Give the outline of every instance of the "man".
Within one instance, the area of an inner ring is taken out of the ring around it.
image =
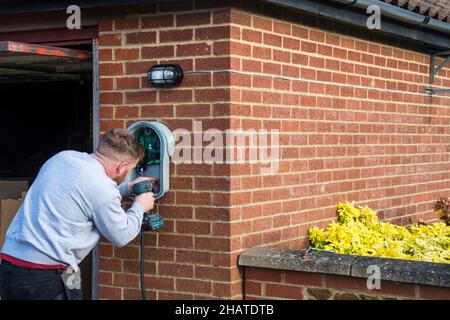
[[[36,179],[30,188],[16,216],[9,227],[0,256],[2,260],[0,267],[0,299],[81,299],[81,289],[74,285],[78,276],[78,265],[95,246],[101,235],[118,247],[124,246],[134,239],[140,232],[144,212],[153,209],[154,198],[152,193],[146,193],[136,196],[132,205],[125,213],[121,206],[122,197],[130,195],[133,184],[147,178],[139,178],[130,182],[123,182],[144,155],[144,150],[129,132],[119,129],[111,129],[103,136],[96,151],[92,154],[70,151],[63,151],[50,158],[42,167]]]

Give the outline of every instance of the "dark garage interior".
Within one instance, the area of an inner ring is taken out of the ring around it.
[[[29,180],[27,185],[31,185],[45,161],[60,151],[69,149],[85,152],[92,152],[93,144],[93,92],[91,44],[66,45],[59,47],[52,47],[14,42],[2,41],[0,45],[0,148],[1,152],[0,163],[0,180],[11,179]],[[80,265],[83,275],[83,291],[85,299],[91,299],[91,270],[92,258],[90,254]]]

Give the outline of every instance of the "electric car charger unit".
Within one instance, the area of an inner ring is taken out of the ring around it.
[[[156,200],[162,198],[169,189],[169,161],[174,152],[174,138],[172,133],[168,127],[161,123],[140,121],[131,125],[128,129],[139,142],[145,151],[145,156],[138,164],[131,175],[131,179],[133,180],[139,177],[145,177],[156,178],[159,180],[147,180],[139,182],[133,186],[132,197],[147,192],[152,192]],[[140,235],[141,239],[140,244],[140,282],[142,299],[146,300],[145,290],[144,271],[144,232],[158,230],[164,226],[164,221],[160,214],[156,211],[145,212]]]

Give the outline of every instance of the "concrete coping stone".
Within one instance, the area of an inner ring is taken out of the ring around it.
[[[380,271],[380,279],[384,280],[442,287],[450,287],[450,264],[373,257],[368,257],[339,254],[332,252],[312,249],[308,250],[302,250],[282,249],[266,247],[253,247],[242,252],[239,257],[238,264],[240,266],[318,273],[350,276],[351,277],[366,278],[372,275],[372,271],[368,271],[369,266],[378,266]]]

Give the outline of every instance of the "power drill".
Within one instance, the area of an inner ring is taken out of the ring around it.
[[[157,211],[151,211],[149,212],[145,212],[143,217],[142,230],[145,231],[150,231],[159,229],[163,227],[164,223],[162,218]],[[159,191],[159,182],[150,180],[144,180],[133,185],[133,196],[148,192],[151,192],[155,194]]]

